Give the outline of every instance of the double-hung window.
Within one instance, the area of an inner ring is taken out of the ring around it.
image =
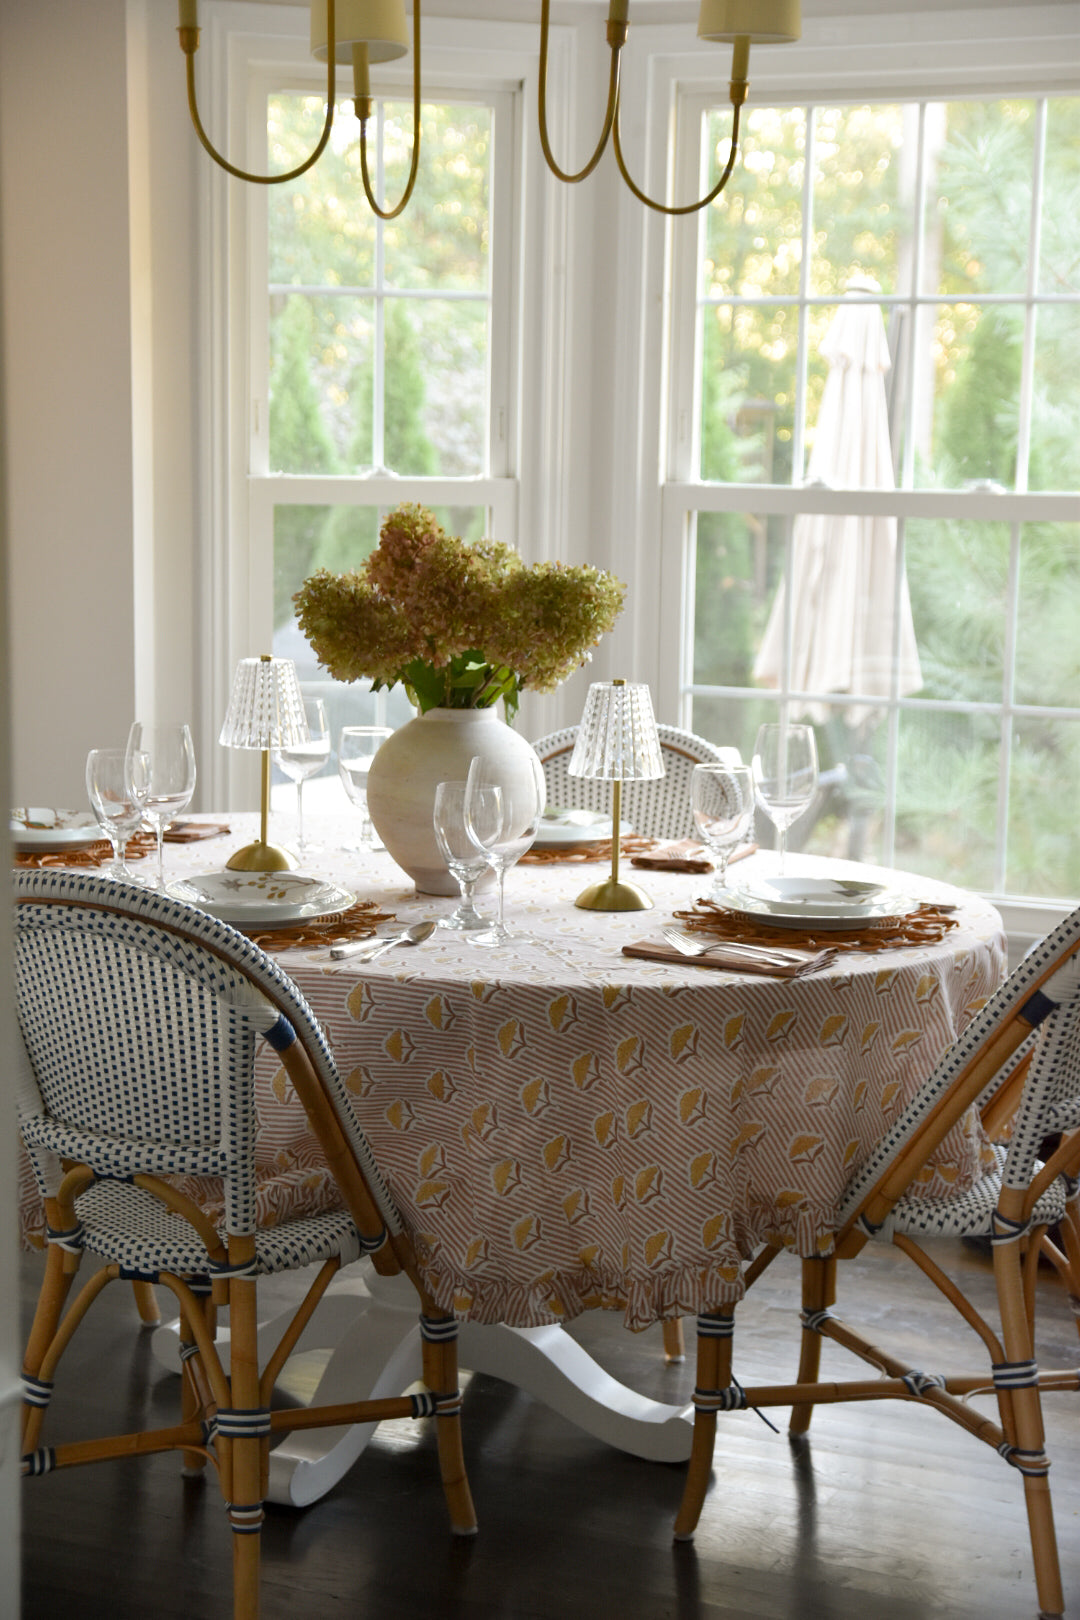
[[[209,174],[210,301],[207,353],[222,354],[217,330],[228,330],[228,363],[213,380],[212,398],[221,402],[223,435],[210,423],[207,449],[212,489],[206,611],[219,664],[208,682],[209,724],[223,705],[234,658],[264,649],[295,659],[302,684],[326,698],[333,739],[343,723],[402,723],[412,713],[401,688],[374,695],[365,681],[341,686],[320,669],[294,618],[293,595],[312,571],[356,569],[375,546],[384,515],[404,501],[426,505],[451,533],[518,543],[520,462],[520,307],[524,231],[521,81],[511,44],[490,34],[472,51],[468,26],[426,24],[420,162],[413,195],[398,218],[382,220],[368,206],[361,188],[359,134],[346,73],[340,73],[331,145],[299,179],[263,188]],[[325,114],[325,68],[311,59],[303,13],[252,7],[257,32],[244,32],[225,9],[208,6],[206,101],[211,121],[250,170],[282,172],[296,166],[317,142]],[[368,169],[377,198],[392,210],[407,180],[413,142],[411,78],[380,68],[368,136]]]
[[[791,830],[792,846],[879,862],[949,879],[999,897],[1058,904],[1080,893],[1080,636],[1080,100],[1074,94],[1015,94],[777,101],[748,108],[741,162],[727,192],[676,245],[669,476],[663,491],[664,563],[684,584],[666,636],[678,665],[670,691],[683,723],[750,756],[758,723],[784,715],[815,724],[823,779],[813,811]],[[692,92],[681,103],[685,194],[723,148],[730,115],[718,97]],[[861,409],[853,406],[853,371],[865,365]]]

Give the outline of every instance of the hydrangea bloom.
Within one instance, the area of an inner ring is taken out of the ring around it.
[[[402,681],[416,707],[488,707],[503,698],[511,715],[525,686],[540,693],[553,690],[590,656],[590,648],[612,627],[623,605],[625,584],[595,567],[540,564],[528,568],[510,547],[488,540],[470,544],[446,534],[426,509],[405,504],[390,514],[382,526],[379,545],[359,570],[336,576],[322,569],[306,580],[295,598],[300,626],[322,665],[338,680],[370,679],[375,690]]]

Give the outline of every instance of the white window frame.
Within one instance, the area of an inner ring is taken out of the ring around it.
[[[675,652],[657,671],[658,707],[687,725],[694,695],[728,695],[728,688],[694,686],[692,675],[695,528],[697,512],[750,512],[787,518],[789,531],[797,513],[893,514],[898,520],[898,569],[903,563],[903,527],[907,519],[956,517],[1011,525],[1014,579],[1022,523],[1080,521],[1080,503],[1075,494],[1025,493],[1026,443],[1021,449],[1016,494],[905,489],[882,492],[749,484],[710,484],[696,479],[700,406],[696,375],[698,226],[697,218],[677,225],[670,234],[667,408],[663,457],[666,471],[660,494],[660,641]],[[983,38],[971,39],[971,13],[918,14],[918,30],[932,42],[913,51],[903,18],[857,19],[808,25],[803,45],[769,53],[766,71],[753,73],[752,98],[758,105],[819,105],[897,99],[957,99],[964,96],[1078,94],[1080,74],[1071,70],[1061,36],[1077,35],[1077,17],[1056,6],[980,11]],[[700,59],[670,63],[667,84],[677,110],[676,197],[692,196],[701,183],[698,133],[704,108],[723,103],[714,86],[703,91]],[[991,894],[1016,939],[1039,937],[1066,909],[1059,903],[1015,899],[998,891]],[[1042,715],[1042,709],[1009,703],[934,706],[999,713],[1005,747],[1013,717]],[[894,697],[887,705],[894,728],[901,708],[927,707],[927,700]],[[1030,389],[1032,354],[1029,321],[1022,374],[1022,388]],[[803,467],[803,422],[796,418],[793,466]],[[1080,710],[1054,708],[1055,716],[1080,719]],[[942,300],[898,298],[905,307]],[[1032,287],[1020,299],[1031,303]]]
[[[269,649],[272,628],[274,505],[334,503],[389,507],[409,498],[436,505],[484,505],[491,513],[492,535],[516,546],[529,561],[567,557],[570,550],[565,470],[573,457],[563,380],[568,366],[567,265],[573,256],[574,234],[565,188],[538,185],[539,151],[524,133],[536,123],[538,30],[524,24],[424,18],[423,91],[476,91],[498,97],[506,128],[497,136],[500,202],[513,187],[511,231],[493,229],[492,288],[504,306],[499,331],[492,331],[489,467],[479,478],[317,477],[269,473],[267,350],[257,334],[267,312],[266,189],[233,180],[206,158],[199,172],[200,332],[203,365],[200,449],[203,462],[199,590],[202,630],[200,713],[204,735],[217,736],[238,658]],[[256,170],[264,164],[266,91],[326,80],[309,57],[307,8],[203,0],[200,10],[199,97],[204,124],[224,155]],[[202,770],[206,801],[227,807],[252,803],[253,762],[235,751],[214,749]],[[569,123],[576,84],[572,28],[553,29],[549,78]],[[411,77],[378,70],[373,84],[411,96]],[[339,96],[350,89],[339,70]],[[523,422],[522,401],[528,401],[528,429]]]

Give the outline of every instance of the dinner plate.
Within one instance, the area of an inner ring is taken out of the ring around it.
[[[75,810],[34,807],[21,807],[11,810],[9,826],[12,841],[17,851],[58,851],[85,847],[106,838],[90,810]]]
[[[576,819],[542,820],[532,847],[539,849],[601,842],[611,838],[612,817],[602,812],[575,811],[569,813]],[[632,825],[624,820],[619,822],[619,837],[626,836],[633,831]]]
[[[295,872],[252,872],[221,870],[171,882],[166,887],[171,897],[199,907],[219,919],[244,929],[278,927],[344,911],[355,902],[355,895],[337,884]]]
[[[908,896],[879,882],[842,878],[794,876],[759,876],[730,888],[722,901],[728,908],[779,926],[812,926],[818,929],[848,929],[883,917],[907,915],[916,903]]]

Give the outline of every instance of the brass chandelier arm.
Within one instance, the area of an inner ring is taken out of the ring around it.
[[[575,184],[587,178],[594,170],[601,158],[616,122],[619,97],[620,65],[620,53],[627,36],[628,29],[625,23],[608,21],[608,39],[611,49],[611,62],[607,106],[601,135],[592,156],[583,168],[574,174],[564,171],[556,161],[550,146],[547,123],[547,82],[550,0],[542,0],[538,98],[539,137],[546,164],[555,177],[566,183]]]
[[[409,176],[401,198],[393,209],[383,208],[375,198],[368,171],[366,134],[367,114],[360,113],[360,151],[362,184],[367,201],[374,213],[383,220],[392,220],[400,215],[410,200],[418,172],[421,138],[421,75],[420,0],[414,0],[413,29],[414,74],[413,79],[413,144]]]
[[[741,103],[734,100],[730,155],[721,176],[709,193],[695,202],[682,205],[667,205],[648,197],[633,180],[626,166],[621,145],[618,116],[616,112],[613,130],[613,146],[617,164],[622,177],[630,190],[639,201],[654,211],[670,217],[685,216],[699,211],[715,200],[725,188],[732,173],[737,158],[740,121]]]
[[[300,165],[286,172],[266,175],[251,173],[237,167],[216,150],[205,131],[197,106],[194,60],[199,42],[199,29],[196,22],[187,20],[195,16],[195,6],[185,6],[185,0],[181,0],[181,24],[178,30],[181,48],[185,54],[188,104],[193,126],[202,145],[216,163],[233,177],[255,184],[270,185],[291,181],[303,174],[317,162],[329,142],[334,116],[336,88],[336,70],[334,56],[335,34],[335,0],[327,0],[329,51],[327,89],[327,112],[320,139],[311,153]]]

